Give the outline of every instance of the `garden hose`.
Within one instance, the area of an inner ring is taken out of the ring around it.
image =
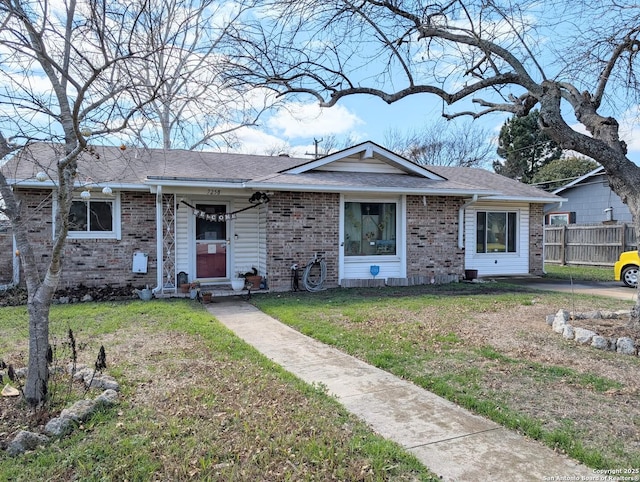
[[[314,292],[324,290],[323,286],[326,279],[327,273],[326,261],[322,258],[315,256],[306,266],[302,278],[303,285],[307,291]],[[319,273],[314,269],[315,265],[319,267]]]

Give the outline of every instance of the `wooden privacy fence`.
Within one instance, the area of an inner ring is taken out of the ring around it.
[[[620,224],[613,225],[579,225],[557,226],[546,226],[544,230],[545,238],[544,247],[545,251],[544,262],[558,264],[570,264],[612,266],[617,260],[621,252],[630,250],[637,249],[635,230],[632,225]]]

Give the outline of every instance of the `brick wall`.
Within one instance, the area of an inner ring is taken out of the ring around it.
[[[320,193],[277,192],[269,199],[267,217],[267,270],[270,289],[274,291],[286,291],[291,289],[291,266],[296,262],[302,269],[317,252],[325,257],[327,265],[327,276],[324,287],[330,288],[338,285],[339,216],[340,206],[339,194]]]
[[[456,274],[461,276],[464,272],[464,251],[458,248],[458,210],[463,203],[462,198],[442,197],[426,197],[426,207],[421,196],[407,196],[407,276],[428,276]]]
[[[11,229],[7,222],[0,221],[0,285],[11,283],[13,276],[13,238]]]
[[[543,257],[544,225],[543,223],[544,219],[544,205],[540,204],[530,204],[529,219],[529,241],[530,245],[529,252],[529,270],[530,274],[539,275],[543,274],[544,261]]]
[[[72,287],[82,284],[86,286],[125,286],[129,284],[136,286],[149,285],[154,288],[156,281],[156,250],[155,195],[142,192],[122,192],[121,197],[121,227],[122,239],[68,239],[65,246],[62,277],[58,288]],[[52,220],[51,191],[39,190],[21,190],[19,194],[28,213],[29,234],[37,261],[41,262],[43,269],[48,264],[52,245]],[[148,267],[147,274],[132,273],[132,264],[133,254],[138,251],[148,253]]]

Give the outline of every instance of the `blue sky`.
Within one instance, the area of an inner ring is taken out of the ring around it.
[[[389,105],[374,97],[362,95],[347,97],[334,107],[322,109],[311,98],[304,102],[290,102],[289,108],[263,118],[260,128],[244,129],[240,136],[242,144],[241,152],[262,154],[276,147],[286,151],[291,155],[305,157],[305,153],[312,153],[314,148],[314,139],[324,139],[332,135],[341,138],[351,137],[354,141],[359,142],[370,140],[384,146],[386,134],[394,128],[404,133],[440,120],[442,108],[441,102],[437,97],[426,94],[416,94]],[[617,117],[621,124],[621,133],[629,146],[629,158],[640,166],[640,127],[635,111]],[[495,144],[501,126],[508,117],[507,114],[493,113],[474,121],[471,125],[477,125],[491,133],[486,142]],[[462,118],[462,122],[469,123],[470,118]],[[453,108],[449,107],[448,112],[455,112]]]

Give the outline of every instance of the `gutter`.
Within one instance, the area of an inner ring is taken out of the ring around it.
[[[471,199],[464,204],[459,208],[458,234],[458,249],[465,249],[464,238],[464,215],[466,208],[477,202],[478,198],[478,194],[474,194]]]
[[[0,291],[5,291],[14,287],[18,285],[20,281],[20,263],[19,256],[15,254],[17,251],[17,247],[15,239],[15,236],[12,236],[13,240],[13,266],[12,281],[9,283],[0,286]]]

